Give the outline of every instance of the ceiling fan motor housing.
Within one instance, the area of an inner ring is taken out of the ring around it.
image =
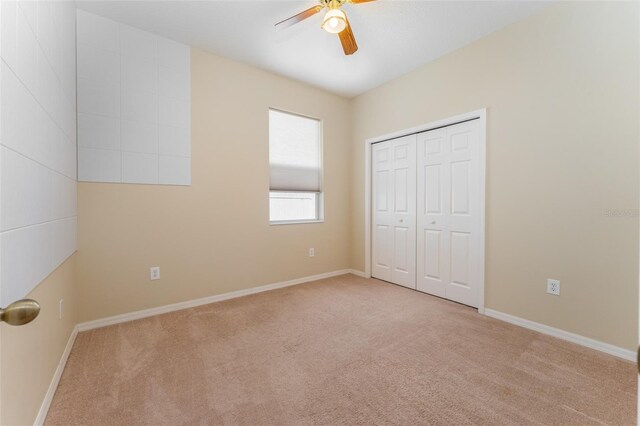
[[[341,9],[342,5],[348,2],[351,4],[365,3],[376,0],[318,0],[318,4],[291,17],[277,23],[275,28],[285,28],[302,21],[320,12],[325,8],[329,9],[322,22],[321,28],[330,33],[338,35],[345,54],[346,55],[353,55],[358,49],[358,47],[346,14]]]

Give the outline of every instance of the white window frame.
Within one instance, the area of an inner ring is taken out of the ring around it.
[[[318,121],[319,125],[319,131],[318,138],[320,158],[320,186],[321,190],[318,192],[296,191],[268,191],[268,200],[269,225],[273,226],[286,225],[324,223],[324,154],[323,150],[324,146],[323,139],[324,127],[324,123],[323,119],[290,111],[283,109],[273,107],[269,107],[267,111],[267,120],[270,127],[269,112],[274,111],[313,120]],[[270,201],[272,192],[297,193],[311,193],[316,194],[316,219],[285,220],[275,221],[271,221],[271,212]]]

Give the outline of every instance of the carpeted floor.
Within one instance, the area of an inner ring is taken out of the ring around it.
[[[346,275],[81,333],[77,339],[47,417],[47,425],[223,425],[383,425],[466,425],[589,424],[635,425],[636,376],[634,364],[480,315],[473,309],[379,281]]]

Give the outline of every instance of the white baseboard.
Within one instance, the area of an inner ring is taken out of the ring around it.
[[[354,275],[364,278],[369,278],[365,273],[365,272],[354,269],[348,269],[347,272]]]
[[[291,286],[304,283],[351,273],[358,275],[362,274],[358,271],[347,269],[326,273],[304,277],[287,281],[221,294],[193,300],[148,309],[114,316],[87,322],[78,324],[77,328],[80,332],[148,317],[171,312],[231,299],[267,291]]]
[[[42,426],[45,420],[55,393],[57,389],[60,380],[78,333],[78,328],[76,325],[72,331],[69,338],[53,377],[36,418],[34,422],[34,426]]]
[[[566,331],[528,320],[498,311],[486,308],[484,314],[490,317],[497,319],[564,340],[606,353],[626,360],[632,361],[636,361],[636,352],[619,347],[583,336]]]

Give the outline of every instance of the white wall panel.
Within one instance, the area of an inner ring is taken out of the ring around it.
[[[37,52],[37,67],[36,71],[37,79],[37,90],[39,102],[43,108],[57,124],[62,124],[62,106],[64,101],[61,96],[61,89],[59,80],[52,67],[41,48]]]
[[[190,101],[161,96],[159,100],[159,124],[181,128],[188,128],[190,121]]]
[[[38,106],[37,102],[33,96],[17,77],[10,67],[3,61],[0,65],[0,81],[2,94],[0,105],[0,118],[1,122],[0,131],[0,142],[7,147],[21,152],[29,158],[39,156],[38,152],[46,143],[42,146],[34,145],[37,140],[36,135]],[[1,7],[5,7],[4,1]]]
[[[164,67],[171,68],[186,74],[190,74],[190,50],[184,48],[186,47],[182,44],[169,39],[159,38],[157,40],[157,57],[159,66]]]
[[[190,158],[191,152],[190,134],[189,129],[160,125],[159,128],[159,154],[162,155],[182,157]]]
[[[78,111],[79,179],[83,181],[183,185],[191,185],[190,108],[190,47],[83,11],[78,11]]]
[[[120,60],[120,56],[116,53],[107,51],[88,45],[78,44],[77,77],[92,80],[117,86],[120,84],[121,65]]]
[[[120,134],[120,120],[114,118],[89,114],[84,114],[78,113],[78,135],[79,147],[115,150],[119,151],[121,147]]]
[[[37,19],[36,26],[36,35],[40,43],[40,47],[44,52],[47,58],[52,64],[56,64],[55,68],[59,69],[61,60],[61,48],[56,41],[58,37],[56,29],[56,24],[54,18],[52,2],[47,1],[42,1],[38,4],[34,3],[36,10],[36,15]]]
[[[78,78],[78,112],[81,113],[120,118],[120,93],[119,86],[103,82],[82,78]]]
[[[122,181],[122,156],[120,151],[88,148],[79,147],[78,152],[78,178],[80,181],[111,182],[116,183]]]
[[[140,121],[121,120],[121,142],[122,150],[132,152],[154,154],[158,154],[159,147],[158,142],[159,138],[158,127],[155,123],[148,123]]]
[[[158,72],[158,81],[159,93],[161,97],[186,100],[190,100],[190,81],[188,73],[174,69],[160,66]]]
[[[149,184],[158,184],[158,155],[132,152],[122,152],[122,171],[123,181],[132,183]]]
[[[121,85],[122,89],[129,90],[149,92],[154,93],[158,93],[158,67],[154,62],[126,57],[122,57],[121,62]]]
[[[52,256],[51,260],[53,268],[57,268],[61,263],[75,251],[77,244],[77,218],[75,217],[65,219],[52,222],[48,224],[51,235],[51,240],[55,242],[52,246]]]
[[[0,6],[0,259],[0,305],[5,305],[25,296],[69,256],[76,250],[76,171],[75,6],[73,2],[52,1],[38,2],[1,1]]]
[[[51,172],[51,199],[52,203],[51,208],[51,216],[52,220],[57,220],[74,217],[77,215],[77,186],[76,181],[56,172]]]
[[[158,37],[150,33],[125,25],[121,24],[119,25],[120,37],[120,54],[124,57],[130,58],[155,64],[157,63],[156,56],[156,49]]]
[[[158,97],[156,93],[140,90],[125,89],[123,88],[121,92],[121,106],[122,104],[121,117],[124,120],[130,120],[146,123],[158,124]]]
[[[17,30],[16,39],[16,52],[17,50],[16,62],[14,71],[24,84],[32,93],[36,94],[36,74],[37,64],[38,44],[33,30],[26,18],[24,11],[20,8],[16,14],[16,26]]]
[[[59,132],[56,138],[51,139],[57,141],[57,146],[53,149],[54,161],[54,170],[72,179],[77,180],[77,161],[76,144],[69,141],[65,134]]]
[[[37,19],[38,9],[35,3],[28,0],[23,0],[18,3],[24,15],[31,30],[35,34],[36,32]]]
[[[35,145],[31,148],[25,146],[24,152],[27,156],[49,168],[55,170],[54,154],[56,147],[52,140],[55,136],[61,134],[61,130],[48,113],[39,105],[37,105],[35,129],[35,137],[32,142]],[[31,153],[26,154],[29,149],[32,149]]]
[[[79,10],[77,12],[77,34],[78,46],[85,44],[109,52],[120,54],[119,24],[113,21]]]
[[[187,185],[191,185],[190,158],[182,157],[159,155],[159,183],[162,184]]]
[[[2,287],[1,302],[3,306],[16,300],[23,298],[29,291],[37,286],[52,270],[52,249],[50,227],[49,223],[45,223],[0,233],[0,251],[2,255],[2,262],[1,273]]]
[[[0,54],[4,62],[10,67],[16,68],[16,61],[17,17],[18,6],[16,1],[7,1],[2,3],[2,7],[0,13]]]
[[[52,204],[51,193],[51,170],[20,154],[1,146],[2,152],[1,176],[2,188],[0,200],[1,210],[1,231],[5,231],[45,222],[52,219],[51,208]]]

